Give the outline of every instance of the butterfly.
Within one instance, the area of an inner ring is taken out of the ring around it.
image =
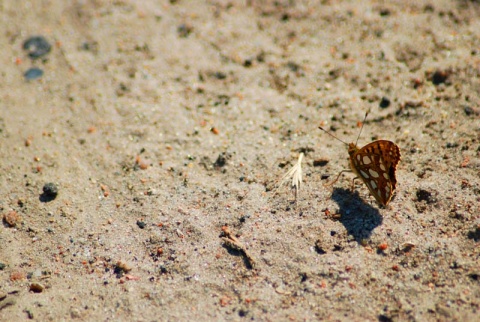
[[[400,149],[395,143],[387,140],[379,140],[372,142],[361,148],[354,143],[349,144],[339,139],[329,132],[320,127],[319,128],[335,138],[348,145],[348,152],[351,171],[355,173],[365,184],[378,203],[385,206],[389,203],[395,191],[397,181],[395,173],[397,165],[401,159]],[[333,183],[337,181],[342,171]],[[364,121],[369,113],[367,111]],[[363,121],[360,133],[363,128]]]

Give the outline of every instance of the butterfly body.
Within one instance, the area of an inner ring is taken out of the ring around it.
[[[399,147],[393,142],[385,140],[378,140],[368,144],[362,148],[358,148],[353,142],[348,145],[348,150],[350,165],[352,170],[366,185],[379,204],[385,206],[388,204],[392,197],[396,187],[396,178],[395,173],[396,167],[401,158]]]

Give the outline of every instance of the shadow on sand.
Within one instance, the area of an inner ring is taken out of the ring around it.
[[[339,213],[341,216],[339,220],[344,226],[349,234],[353,236],[359,244],[362,240],[370,238],[373,230],[377,227],[382,224],[383,219],[378,209],[364,202],[360,197],[357,191],[353,192],[349,190],[341,188],[334,188],[332,195],[332,199],[340,206]]]

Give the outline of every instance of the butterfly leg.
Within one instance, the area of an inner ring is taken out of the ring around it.
[[[325,186],[331,186],[337,182],[342,173],[347,172],[352,172],[352,170],[342,170],[338,175],[335,180],[329,183],[325,184]]]
[[[352,193],[355,189],[355,180],[359,178],[358,177],[354,177],[352,181],[352,185],[351,189]]]

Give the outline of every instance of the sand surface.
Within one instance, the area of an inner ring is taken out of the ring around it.
[[[1,212],[0,241],[0,321],[187,321],[257,320],[262,321],[472,321],[480,316],[480,3],[476,1],[193,1],[5,0],[1,2],[0,163]],[[356,141],[366,110],[371,110],[358,143],[360,147],[378,139],[392,140],[400,147],[402,159],[396,170],[397,190],[387,208],[381,208],[360,179],[351,191],[353,174],[345,172],[333,186],[324,186],[348,166],[347,146],[317,129],[322,126],[347,143]],[[303,183],[297,197],[289,186],[278,188],[279,180],[294,164],[303,152]],[[23,43],[33,36],[43,36],[52,47],[41,58],[31,58]],[[44,72],[39,78],[26,80],[25,73],[34,66]]]

